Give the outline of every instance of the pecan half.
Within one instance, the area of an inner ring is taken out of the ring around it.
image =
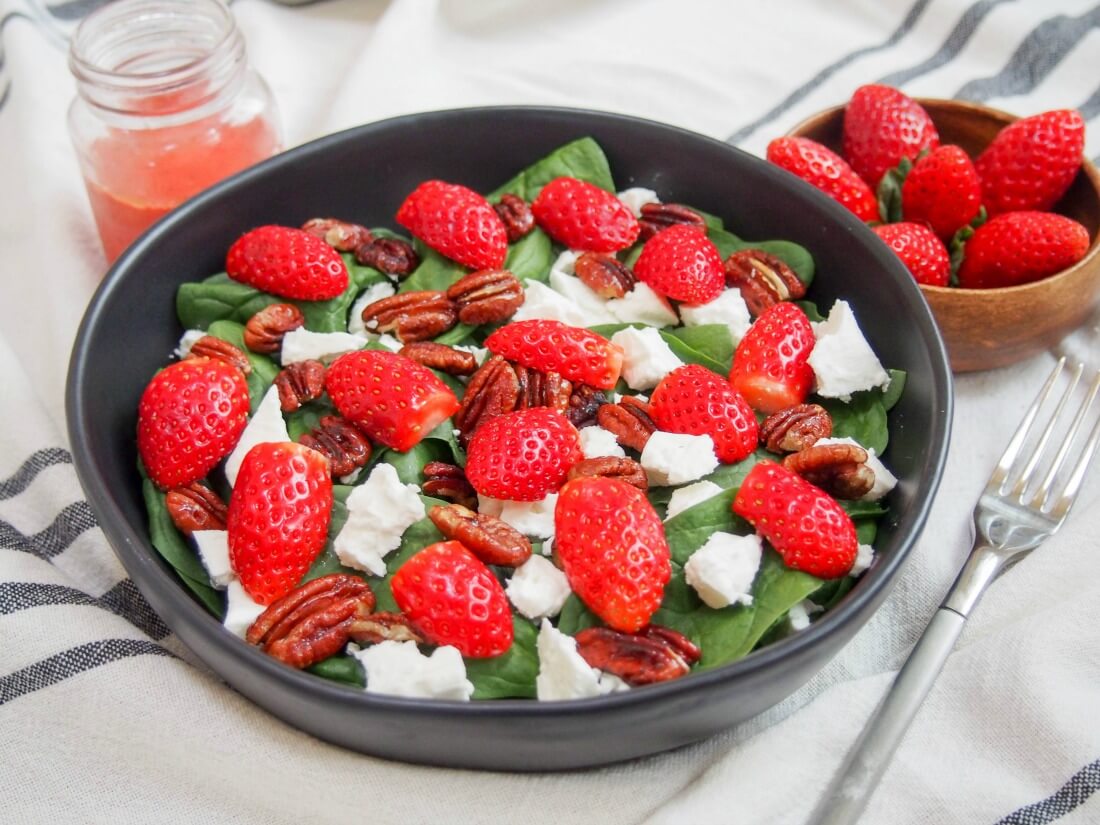
[[[674,225],[695,225],[705,230],[706,224],[704,218],[698,213],[691,209],[680,204],[670,203],[651,203],[641,206],[639,222],[640,228],[640,239],[645,241],[662,230]]]
[[[639,634],[647,638],[667,644],[677,650],[689,665],[696,663],[702,657],[702,651],[692,640],[676,630],[660,625],[649,624]]]
[[[555,371],[545,373],[517,364],[512,364],[518,383],[519,391],[516,408],[523,409],[538,407],[549,407],[564,413],[567,408],[572,392],[572,384]]]
[[[400,278],[407,276],[419,265],[420,259],[412,245],[402,239],[375,237],[354,249],[355,260],[360,264],[371,267],[385,274]]]
[[[870,491],[874,485],[875,477],[874,470],[866,465],[867,453],[862,447],[849,444],[815,445],[786,456],[782,463],[785,467],[836,498],[845,499],[856,499]]]
[[[603,428],[613,433],[620,445],[641,452],[651,436],[657,429],[649,413],[648,405],[632,396],[624,396],[619,403],[600,406],[597,412],[597,423]]]
[[[303,326],[305,322],[304,315],[296,305],[285,303],[275,303],[262,309],[249,318],[245,325],[243,340],[246,347],[254,352],[266,354],[275,353],[281,346],[285,334]]]
[[[583,459],[575,464],[570,468],[567,478],[571,480],[580,477],[605,477],[616,478],[644,491],[648,489],[648,483],[645,471],[637,461],[627,458],[605,456],[601,457]]]
[[[661,639],[626,633],[604,627],[589,627],[575,634],[578,652],[590,666],[613,674],[632,686],[637,686],[675,679],[686,675],[691,667],[677,648]]]
[[[532,210],[525,200],[512,193],[502,195],[499,202],[494,205],[494,209],[500,218],[505,227],[509,243],[514,243],[532,231],[535,225],[535,220]]]
[[[368,463],[372,451],[370,443],[366,436],[350,422],[340,416],[330,415],[321,418],[316,428],[299,438],[300,443],[323,454],[329,459],[332,475],[338,478],[348,475]]]
[[[413,628],[404,613],[380,612],[354,618],[348,628],[350,639],[360,644],[374,644],[386,641],[411,641],[421,645],[426,642],[425,638]]]
[[[248,375],[252,368],[247,356],[244,352],[233,344],[229,342],[211,335],[205,335],[193,344],[186,358],[190,359],[203,357],[221,361],[240,370],[243,375]]]
[[[621,298],[633,290],[636,280],[631,270],[624,264],[612,256],[600,253],[586,252],[574,261],[575,273],[580,280],[601,297],[606,299]]]
[[[424,366],[458,376],[470,375],[477,370],[477,361],[472,353],[446,345],[428,341],[420,341],[406,344],[399,350],[399,354]]]
[[[577,428],[596,422],[599,407],[609,402],[606,396],[602,391],[588,385],[580,384],[574,385],[565,414],[570,422]]]
[[[495,355],[484,363],[470,379],[460,408],[454,417],[454,424],[460,431],[460,439],[464,444],[479,426],[493,417],[515,410],[518,399],[519,385],[516,374],[512,367],[502,356]]]
[[[423,467],[424,482],[421,489],[425,495],[446,500],[463,506],[471,510],[476,510],[478,506],[477,493],[467,479],[463,470],[456,465],[440,462],[429,462]]]
[[[777,302],[798,300],[806,294],[805,286],[791,268],[779,258],[760,249],[743,249],[732,254],[725,263],[725,273],[727,286],[739,289],[752,316],[757,317]]]
[[[458,317],[454,303],[441,291],[411,291],[383,298],[368,305],[362,310],[362,318],[368,330],[381,333],[392,333],[404,343],[431,339],[450,329],[457,323]]]
[[[512,567],[517,567],[530,558],[532,551],[531,545],[527,538],[509,524],[493,516],[477,513],[457,504],[435,506],[428,513],[429,518],[446,538],[459,541],[481,560],[487,564]]]
[[[799,404],[778,411],[770,415],[762,422],[759,432],[760,440],[768,450],[777,453],[796,452],[812,445],[820,439],[829,437],[832,432],[832,420],[827,410],[816,404]]]
[[[308,402],[320,397],[324,390],[325,365],[320,361],[311,359],[293,363],[283,368],[276,376],[274,381],[280,400],[280,405],[283,412],[292,412]]]
[[[522,285],[514,275],[506,270],[481,270],[465,276],[448,288],[446,295],[458,306],[458,318],[462,323],[474,325],[499,322],[510,318],[524,302],[524,291]]]
[[[165,501],[168,514],[178,530],[186,536],[197,530],[226,530],[227,505],[209,486],[199,480],[186,485],[172,489],[167,492]]]
[[[305,222],[301,228],[305,231],[322,239],[337,250],[341,252],[352,252],[372,239],[372,233],[366,227],[353,223],[331,218],[314,218]]]

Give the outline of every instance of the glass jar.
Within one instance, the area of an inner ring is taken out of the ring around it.
[[[275,102],[265,82],[248,64],[244,40],[229,9],[219,0],[117,0],[93,12],[79,25],[70,43],[69,66],[77,81],[78,95],[69,109],[68,124],[106,256],[112,262],[141,232],[174,207],[206,187],[281,150],[281,134]]]

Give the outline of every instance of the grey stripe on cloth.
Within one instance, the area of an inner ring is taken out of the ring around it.
[[[161,640],[169,635],[170,631],[141,594],[132,580],[124,579],[98,598],[71,587],[63,585],[28,582],[0,582],[0,616],[42,606],[70,605],[93,606],[104,609],[126,620],[155,640]]]
[[[1006,97],[1027,94],[1040,84],[1082,38],[1093,28],[1100,26],[1100,5],[1077,17],[1061,15],[1044,20],[1027,35],[1002,69],[995,75],[966,82],[955,94],[956,98],[978,101],[983,101],[996,97]]]
[[[1087,765],[1080,770],[1054,794],[1043,800],[1021,808],[997,822],[996,825],[1045,825],[1066,815],[1081,805],[1095,792],[1100,789],[1100,759]]]
[[[18,470],[10,477],[0,482],[0,500],[11,498],[25,490],[41,471],[49,467],[61,464],[72,464],[71,454],[66,450],[57,447],[38,450],[28,458]]]
[[[75,21],[85,16],[106,3],[110,0],[68,0],[52,3],[47,1],[42,5],[50,15],[60,20],[67,21]]]
[[[96,526],[97,522],[87,502],[82,500],[66,506],[58,515],[50,526],[31,536],[27,536],[5,521],[0,521],[0,549],[7,549],[30,553],[46,560],[51,559],[64,551],[83,533]]]
[[[1082,117],[1086,122],[1091,120],[1100,114],[1100,86],[1098,86],[1086,100],[1076,107]]]
[[[131,657],[149,655],[176,657],[169,650],[149,640],[121,639],[106,639],[84,644],[64,651],[6,676],[0,677],[0,705],[100,666]]]

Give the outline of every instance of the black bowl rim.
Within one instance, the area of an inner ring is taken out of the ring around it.
[[[900,278],[903,291],[912,291],[915,327],[931,349],[933,401],[941,407],[928,441],[935,449],[926,480],[928,492],[907,511],[913,525],[890,557],[868,570],[842,603],[806,629],[723,666],[692,674],[689,678],[591,698],[545,702],[522,699],[497,699],[472,702],[398,697],[371,693],[288,667],[230,633],[185,591],[174,575],[159,564],[146,532],[131,528],[88,455],[90,430],[81,389],[88,389],[89,365],[85,344],[115,291],[122,288],[123,275],[160,234],[166,233],[227,190],[256,177],[301,164],[333,144],[433,118],[480,117],[508,114],[521,116],[564,115],[588,120],[617,121],[637,128],[656,129],[696,141],[704,141],[750,159],[780,188],[797,188],[803,197],[817,200],[847,231],[872,233],[846,209],[820,191],[783,170],[722,141],[665,123],[612,112],[568,107],[530,106],[485,106],[411,113],[346,129],[295,147],[222,181],[176,208],[138,238],[115,262],[92,297],[75,337],[66,388],[66,413],[74,464],[83,488],[108,540],[129,571],[140,569],[161,592],[191,615],[194,629],[209,644],[242,658],[259,676],[281,682],[287,689],[335,704],[398,710],[416,709],[428,716],[474,718],[572,717],[649,704],[755,673],[836,633],[895,580],[897,570],[908,557],[925,524],[945,467],[953,412],[953,386],[944,343],[915,282]],[[884,247],[881,257],[885,268],[905,272]]]

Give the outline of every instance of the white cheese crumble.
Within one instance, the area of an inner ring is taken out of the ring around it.
[[[550,285],[552,289],[574,304],[583,313],[587,326],[615,323],[617,319],[609,310],[607,306],[608,302],[577,277],[557,270],[552,270],[549,275]]]
[[[697,480],[713,471],[719,463],[715,454],[713,440],[707,435],[690,435],[656,431],[650,437],[640,456],[640,462],[647,475],[648,483],[654,486],[674,486]]]
[[[301,327],[287,333],[284,337],[281,348],[281,362],[284,366],[306,360],[316,360],[328,362],[345,353],[362,349],[367,342],[365,337],[342,332],[318,333]]]
[[[524,535],[539,538],[549,538],[555,534],[554,514],[558,497],[558,493],[551,493],[541,500],[530,502],[502,500],[498,517]]]
[[[224,589],[237,577],[230,564],[228,541],[228,534],[226,530],[196,530],[191,533],[191,537],[198,552],[200,560],[208,574],[212,586],[217,589]]]
[[[890,379],[860,329],[847,301],[839,300],[834,303],[826,321],[812,324],[816,340],[815,345],[809,356],[809,363],[816,376],[816,392],[823,397],[849,401],[852,393],[886,386]]]
[[[805,600],[793,606],[788,613],[788,621],[790,626],[793,631],[800,631],[809,627],[811,623],[810,615],[824,611],[822,607],[809,600]]]
[[[195,343],[207,334],[205,331],[198,329],[190,329],[183,333],[175,350],[174,354],[181,360],[187,357]]]
[[[722,488],[712,482],[703,480],[674,490],[668,503],[666,511],[666,521],[686,510],[722,492]]]
[[[586,317],[581,308],[548,286],[537,281],[531,281],[526,285],[524,302],[512,316],[512,321],[531,320],[556,320],[569,325],[581,327],[586,326]]]
[[[624,353],[622,376],[630,388],[637,390],[646,390],[654,388],[669,372],[683,365],[682,361],[675,355],[656,329],[648,327],[643,329],[627,328],[617,332],[610,338],[611,342],[621,347]]]
[[[560,253],[551,265],[550,274],[558,273],[571,276],[575,274],[575,262],[583,254],[583,251],[567,249]]]
[[[291,441],[283,416],[277,387],[273,385],[267,391],[242,433],[235,447],[226,460],[225,474],[231,486],[235,485],[236,479],[245,457],[252,448],[261,443],[281,443]]]
[[[661,202],[656,192],[650,189],[641,187],[632,187],[618,193],[617,196],[622,203],[633,213],[636,218],[641,217],[641,207],[648,204],[653,204]]]
[[[227,597],[227,605],[223,625],[231,632],[239,637],[244,638],[248,629],[256,619],[266,610],[265,606],[257,603],[252,599],[238,580],[229,581],[226,591]]]
[[[474,690],[473,684],[467,679],[465,665],[459,650],[449,645],[436,648],[429,656],[422,655],[415,642],[384,641],[353,652],[364,668],[367,692],[414,698],[448,699],[468,702]]]
[[[606,308],[618,323],[641,323],[655,327],[673,326],[679,324],[679,318],[667,299],[657,293],[645,283],[638,282],[624,297],[607,301]]]
[[[684,567],[686,581],[698,594],[704,603],[713,608],[718,609],[734,604],[752,605],[753,599],[751,594],[752,584],[761,562],[762,544],[758,535],[740,536],[728,533],[718,532],[712,535],[704,545],[693,553]]]
[[[855,577],[862,575],[870,567],[873,562],[875,554],[874,548],[871,545],[862,544],[858,545],[856,558],[848,575]]]
[[[585,458],[610,457],[625,457],[625,452],[618,442],[615,435],[609,431],[597,425],[592,425],[579,430],[580,447]]]
[[[378,576],[386,575],[387,570],[384,557],[400,546],[403,533],[413,524],[425,517],[425,509],[416,484],[403,484],[392,465],[378,464],[364,483],[353,490],[346,500],[347,520],[334,541],[334,551],[342,564]]]
[[[711,302],[697,306],[680,306],[680,314],[685,326],[722,325],[727,327],[735,344],[741,340],[751,325],[752,321],[748,308],[739,290],[735,288],[725,290]]]
[[[561,610],[566,600],[572,591],[564,573],[549,560],[543,556],[533,555],[514,572],[506,584],[506,593],[511,602],[520,613],[530,619],[538,619],[556,616]]]
[[[539,669],[536,679],[537,699],[542,700],[566,700],[595,696],[627,689],[627,685],[619,678],[590,667],[579,654],[575,640],[554,628],[547,619],[543,618],[536,644],[539,658]]]
[[[897,479],[877,456],[874,450],[864,447],[868,456],[866,464],[874,473],[875,480],[871,490],[862,496],[859,500],[876,501],[882,498],[892,490],[897,485]],[[849,437],[837,438],[820,438],[814,445],[846,444],[863,447],[857,441]]]
[[[392,352],[397,352],[403,348],[402,342],[393,336],[387,333],[385,333],[378,336],[375,342],[385,347]]]
[[[355,302],[350,311],[347,332],[354,335],[365,336],[368,331],[362,318],[362,313],[365,307],[377,301],[394,295],[396,291],[394,286],[387,281],[382,281],[367,288]]]
[[[470,345],[453,345],[454,349],[467,352],[473,355],[476,363],[480,367],[488,359],[489,352],[487,348]]]

